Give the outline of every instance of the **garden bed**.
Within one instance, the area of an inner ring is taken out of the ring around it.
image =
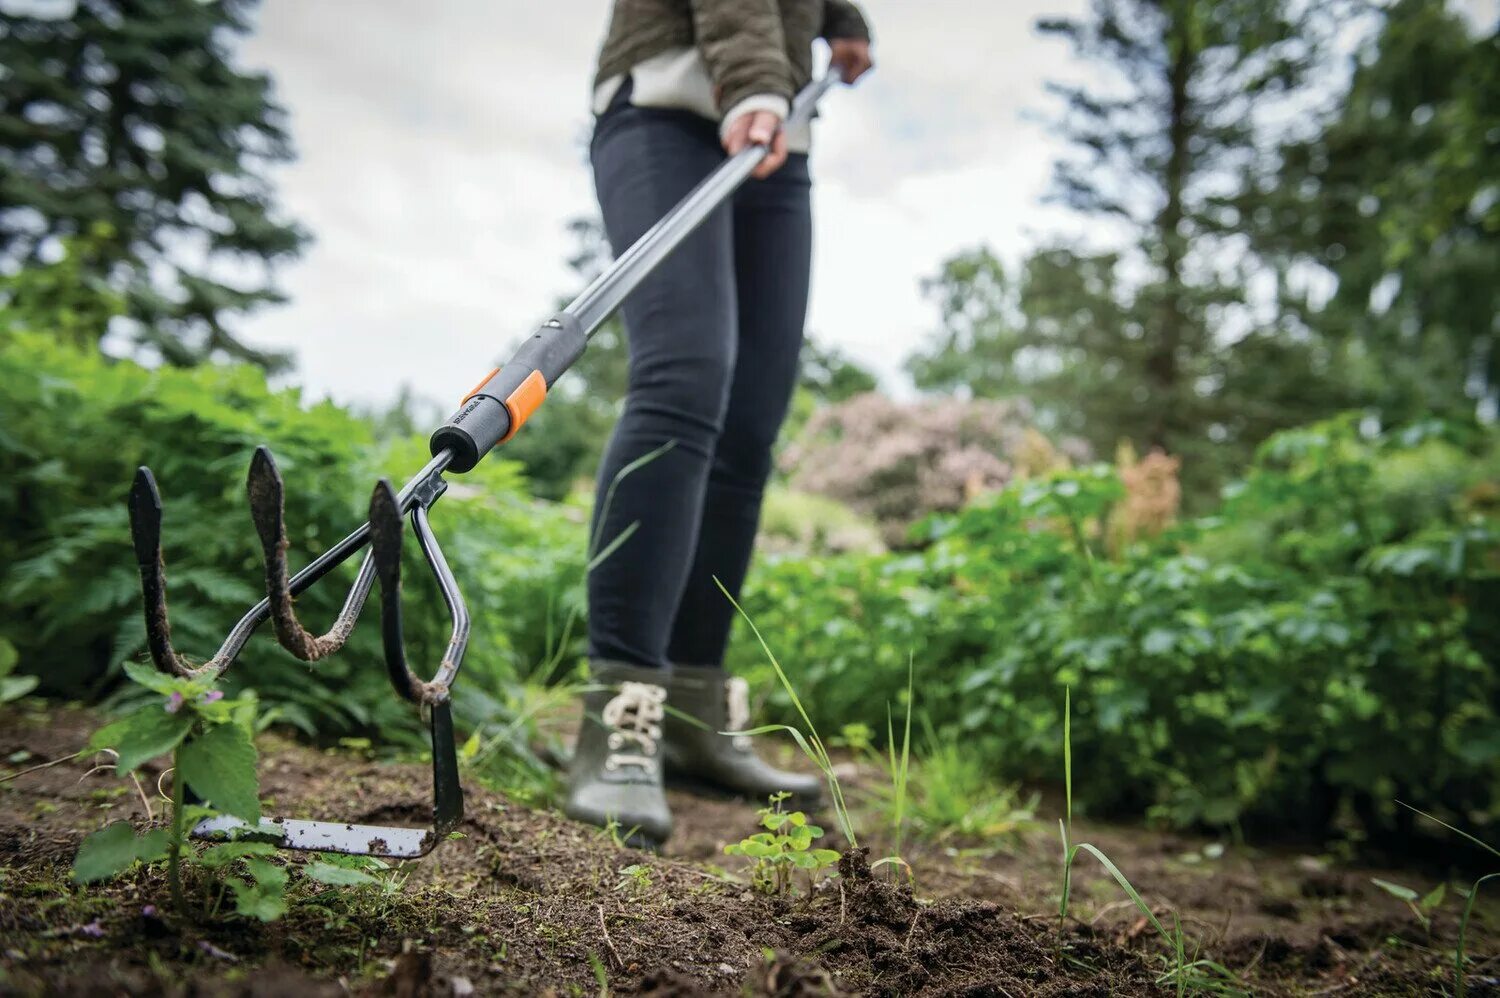
[[[1039,830],[995,853],[958,842],[918,843],[905,850],[916,874],[916,890],[869,872],[862,853],[846,853],[840,875],[786,899],[752,893],[722,846],[754,830],[754,811],[743,803],[673,797],[680,830],[662,857],[620,848],[606,834],[470,786],[463,834],[404,871],[399,888],[329,888],[292,872],[289,913],[268,924],[230,916],[184,922],[170,916],[165,874],[153,867],[89,888],[71,883],[69,867],[82,835],[117,817],[145,817],[133,787],[79,760],[35,771],[0,787],[0,993],[374,994],[600,993],[602,979],[611,992],[660,995],[857,993],[1003,995],[1159,994],[1164,948],[1104,870],[1083,860],[1075,877],[1076,917],[1060,926],[1056,917],[1057,844]],[[1434,913],[1430,935],[1399,901],[1371,883],[1370,876],[1430,888],[1430,874],[1346,869],[1309,856],[1220,849],[1207,841],[1079,822],[1074,832],[1109,853],[1161,915],[1173,910],[1204,951],[1261,994],[1427,994],[1451,987],[1458,904],[1452,900]],[[419,821],[430,778],[422,765],[392,765],[267,737],[261,739],[262,794],[271,813],[378,821]],[[75,752],[98,722],[88,712],[32,706],[0,713],[0,756],[12,772]],[[1469,994],[1494,993],[1499,966],[1494,907],[1482,904],[1470,932]],[[211,904],[210,893],[190,877],[192,904]],[[141,770],[148,794],[159,769]]]

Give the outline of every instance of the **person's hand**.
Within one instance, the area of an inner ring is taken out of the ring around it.
[[[722,142],[725,152],[732,156],[751,145],[765,145],[769,147],[768,153],[754,171],[753,176],[757,179],[762,179],[773,173],[785,162],[788,153],[786,136],[779,116],[771,111],[760,110],[745,112],[736,117],[724,131]]]
[[[866,72],[874,66],[868,40],[849,38],[835,38],[830,41],[831,65],[840,70],[842,80],[847,84],[853,84]]]

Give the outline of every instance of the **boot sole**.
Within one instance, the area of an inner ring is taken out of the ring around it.
[[[621,841],[625,847],[656,855],[660,854],[666,841],[652,838],[639,833],[633,833],[623,837]]]
[[[751,795],[726,785],[689,776],[664,774],[662,783],[666,788],[679,790],[701,798],[726,801],[733,800],[748,802],[752,800]],[[809,811],[820,806],[824,802],[821,795],[809,799],[801,795],[795,794],[784,803],[795,809]]]

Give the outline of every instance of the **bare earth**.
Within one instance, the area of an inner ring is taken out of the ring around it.
[[[78,759],[0,785],[0,994],[460,995],[493,993],[598,995],[601,976],[612,993],[657,995],[729,994],[1122,995],[1174,993],[1159,982],[1166,948],[1097,862],[1083,858],[1075,876],[1075,917],[1060,925],[1056,916],[1059,871],[1057,835],[1039,829],[999,852],[950,843],[908,845],[916,886],[890,882],[890,866],[871,875],[861,854],[846,854],[839,876],[787,900],[751,893],[739,859],[723,856],[722,846],[754,830],[754,808],[744,803],[673,796],[679,831],[662,857],[619,848],[597,830],[507,800],[470,782],[464,834],[412,867],[401,892],[331,890],[293,874],[289,915],[268,925],[224,915],[203,923],[169,918],[164,872],[143,869],[103,886],[77,887],[67,874],[82,835],[122,816],[144,822],[145,810],[132,787]],[[1451,994],[1459,900],[1453,884],[1428,933],[1401,902],[1370,883],[1373,875],[1425,891],[1437,881],[1428,873],[1337,867],[1305,855],[1229,847],[1221,856],[1203,839],[1079,821],[1074,834],[1108,852],[1162,918],[1176,914],[1201,953],[1234,971],[1251,993],[1273,995]],[[271,811],[292,816],[419,823],[430,784],[425,766],[378,763],[268,737],[261,740],[262,790]],[[0,755],[9,773],[77,751],[98,721],[86,711],[13,706],[0,712]],[[1482,900],[1470,929],[1468,995],[1500,995],[1500,905]],[[160,770],[147,767],[147,791]]]

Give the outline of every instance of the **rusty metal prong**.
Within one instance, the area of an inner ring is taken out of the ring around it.
[[[390,679],[398,694],[410,701],[422,703],[425,684],[410,670],[404,651],[404,632],[401,599],[401,568],[403,537],[402,513],[396,492],[388,480],[381,479],[374,488],[369,505],[369,520],[371,531],[371,552],[381,592],[381,621],[384,652]]]
[[[194,675],[194,668],[173,650],[165,594],[164,566],[160,545],[162,510],[160,494],[153,475],[149,468],[142,466],[137,471],[129,494],[128,505],[133,545],[140,573],[144,603],[144,614],[149,651],[158,668],[163,671],[187,677]]]
[[[347,641],[363,602],[361,585],[367,593],[369,581],[364,570],[344,608],[326,635],[317,636],[308,631],[297,618],[293,603],[286,556],[289,545],[284,526],[284,485],[268,448],[260,445],[254,453],[247,478],[247,489],[253,521],[263,549],[265,560],[265,578],[270,615],[278,642],[296,657],[305,661],[316,661],[336,652]]]

